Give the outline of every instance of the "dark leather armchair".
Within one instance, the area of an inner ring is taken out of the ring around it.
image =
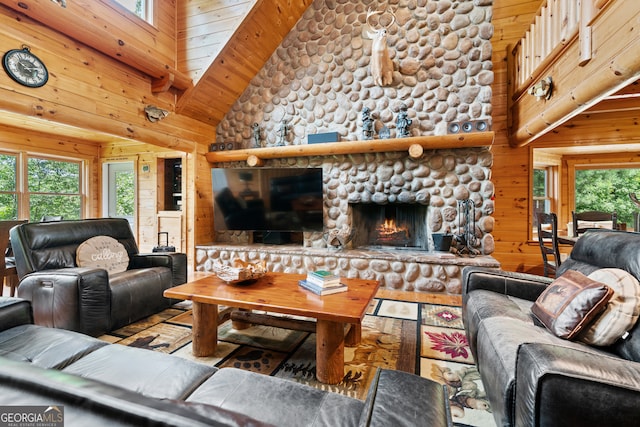
[[[19,279],[18,296],[32,302],[35,323],[46,326],[77,331],[96,336],[119,328],[169,307],[172,301],[163,296],[163,290],[187,281],[186,255],[181,253],[164,253],[140,254],[129,224],[125,219],[106,218],[42,223],[27,223],[13,228],[10,233]],[[110,236],[123,245],[129,255],[129,263],[126,271],[110,274],[105,269],[77,266],[76,253],[78,246],[88,239],[97,236]]]

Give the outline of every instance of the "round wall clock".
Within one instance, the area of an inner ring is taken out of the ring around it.
[[[19,83],[26,86],[35,88],[40,87],[47,83],[48,79],[48,72],[46,67],[42,61],[36,56],[30,52],[29,47],[23,45],[23,49],[13,49],[6,52],[3,57],[3,66],[8,75],[14,80]]]

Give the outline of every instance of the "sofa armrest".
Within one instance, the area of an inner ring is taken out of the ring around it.
[[[627,425],[640,417],[640,363],[627,360],[602,352],[598,352],[585,347],[584,351],[577,349],[548,344],[528,343],[519,347],[516,371],[516,382],[515,425],[524,425],[567,426],[572,425],[588,426],[619,425]]]
[[[361,418],[359,423],[359,427],[372,426],[408,426],[427,425],[431,427],[448,426],[452,425],[450,410],[445,386],[434,381],[409,373],[378,368],[370,386]]]
[[[169,268],[172,272],[172,284],[174,286],[186,283],[187,279],[187,256],[183,253],[153,253],[149,254],[137,254],[130,258],[130,268],[135,269],[161,266]]]
[[[7,330],[20,325],[33,323],[33,316],[31,306],[29,301],[20,298],[0,297],[0,331]]]
[[[463,287],[462,291],[463,305],[465,305],[470,292],[478,289],[487,290],[531,301],[535,301],[542,292],[554,279],[531,274],[504,271],[504,270],[481,267],[470,266],[463,269]]]
[[[18,296],[31,301],[34,322],[40,325],[76,331],[96,336],[109,330],[110,324],[111,300],[108,273],[104,269],[82,268],[78,267],[39,271],[31,273],[21,279],[18,289]]]

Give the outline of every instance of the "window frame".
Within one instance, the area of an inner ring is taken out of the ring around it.
[[[31,219],[30,199],[31,194],[38,195],[50,195],[54,196],[58,195],[74,197],[80,197],[80,219],[87,218],[89,213],[89,207],[87,202],[88,186],[88,163],[86,159],[67,156],[59,156],[43,153],[20,151],[1,149],[0,154],[5,155],[16,156],[16,176],[17,219]],[[55,193],[30,191],[28,187],[28,166],[29,160],[34,158],[60,162],[74,163],[78,164],[78,193]],[[9,192],[3,191],[3,195]]]
[[[107,3],[109,3],[116,9],[127,14],[129,16],[138,21],[151,26],[151,27],[155,27],[155,23],[157,22],[157,18],[156,13],[157,9],[156,4],[156,0],[143,0],[145,4],[144,11],[144,17],[139,15],[133,10],[130,9],[124,4],[119,0],[107,0]]]
[[[0,194],[5,195],[13,195],[15,199],[16,218],[10,218],[12,219],[16,219],[20,218],[20,182],[18,178],[20,174],[21,167],[20,162],[20,157],[19,153],[14,152],[6,150],[0,150],[0,155],[7,156],[11,156],[15,158],[14,190],[12,191],[0,190]]]
[[[530,189],[532,202],[531,205],[531,213],[532,235],[533,238],[537,238],[537,236],[536,201],[541,200],[545,200],[545,205],[548,204],[548,210],[545,209],[546,212],[557,212],[559,193],[559,168],[557,165],[543,164],[534,164],[532,171],[532,176]],[[534,191],[534,180],[533,176],[536,170],[543,170],[545,173],[545,196],[535,196]]]

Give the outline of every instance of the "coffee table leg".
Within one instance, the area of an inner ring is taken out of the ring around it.
[[[345,346],[349,347],[353,347],[358,345],[361,341],[361,324],[349,324],[350,327],[345,338]]]
[[[335,322],[317,319],[316,328],[316,376],[319,382],[330,384],[337,384],[341,382],[344,376],[344,324],[339,322]]]
[[[214,355],[217,348],[217,328],[218,306],[214,304],[206,304],[193,301],[193,305],[192,352],[194,356],[201,357]]]
[[[248,329],[252,326],[251,323],[246,322],[241,320],[234,320],[232,317],[232,325],[233,329],[240,330]],[[251,310],[243,309],[237,309],[238,312],[242,311],[245,312],[251,313]]]

